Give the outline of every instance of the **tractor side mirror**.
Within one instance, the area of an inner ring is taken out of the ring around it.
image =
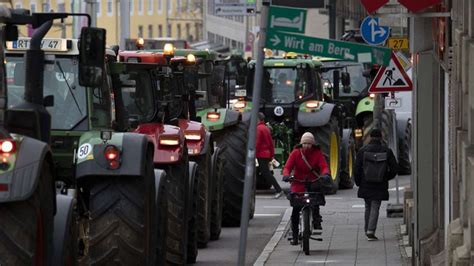
[[[54,96],[52,95],[48,95],[43,98],[43,105],[46,107],[53,107],[54,105]]]
[[[106,33],[105,29],[86,27],[82,28],[79,49],[80,49],[79,64],[79,85],[87,87],[100,87],[102,84],[104,72],[105,56],[105,49]]]
[[[341,72],[341,81],[343,88],[343,92],[345,93],[349,93],[351,92],[350,81],[350,74],[347,72]]]

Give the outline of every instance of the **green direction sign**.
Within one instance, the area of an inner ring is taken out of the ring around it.
[[[279,7],[275,6],[271,6],[270,8],[268,25],[270,29],[281,31],[300,33],[305,33],[306,15],[306,10],[304,9]]]
[[[378,64],[388,66],[391,58],[391,49],[383,47],[370,46],[356,43],[317,38],[294,34],[279,32],[269,28],[267,35],[265,47],[267,48],[305,54],[310,54],[316,56],[326,57],[357,62]]]

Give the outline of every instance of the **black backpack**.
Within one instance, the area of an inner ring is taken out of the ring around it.
[[[385,177],[388,169],[388,152],[364,152],[363,157],[363,166],[364,178],[366,182],[380,183],[386,181]]]

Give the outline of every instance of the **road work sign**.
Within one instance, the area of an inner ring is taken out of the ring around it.
[[[361,35],[365,42],[371,45],[379,45],[384,43],[388,38],[390,34],[390,28],[385,26],[380,26],[379,23],[379,19],[374,17],[368,16],[363,21],[360,27]]]
[[[265,47],[267,48],[304,54],[310,54],[316,56],[326,57],[363,63],[372,63],[386,66],[389,64],[391,55],[391,49],[383,47],[378,47],[350,42],[338,41],[327,39],[317,38],[283,32],[279,32],[269,28]]]
[[[270,9],[269,21],[268,23],[270,28],[277,31],[293,32],[298,33],[305,33],[306,15],[306,10],[304,9],[279,7],[275,6],[271,6]]]
[[[405,71],[398,60],[397,56],[393,52],[392,54],[390,64],[386,66],[381,67],[377,73],[368,91],[371,93],[394,92],[397,91],[412,91],[412,82],[410,78]]]
[[[387,97],[385,99],[385,109],[397,109],[402,107],[402,102],[401,98],[397,98]]]

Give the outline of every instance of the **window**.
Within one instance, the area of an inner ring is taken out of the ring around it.
[[[167,37],[171,37],[172,33],[172,28],[171,24],[168,24],[167,27]]]
[[[167,0],[167,13],[170,14],[171,14],[172,4],[170,0]]]
[[[114,0],[107,0],[107,14],[108,16],[112,16],[113,14],[113,3],[112,1]]]
[[[158,37],[161,37],[159,38],[163,37],[163,27],[160,23],[158,26]]]
[[[65,3],[58,3],[57,6],[57,10],[55,11],[59,12],[63,12],[67,11],[65,9]]]
[[[16,4],[15,2],[15,8],[22,8],[22,3],[21,2],[17,2]]]
[[[138,27],[138,37],[143,38],[143,27],[144,26],[140,25]]]
[[[97,0],[95,5],[97,17],[100,17],[102,13],[101,10],[102,12],[101,0]]]
[[[185,31],[186,29],[186,40],[191,41],[192,43],[193,39],[191,35],[190,32],[191,25],[188,23],[187,22],[185,27],[186,27]]]
[[[35,13],[36,11],[36,2],[30,2],[30,9],[31,13]]]
[[[191,5],[190,0],[186,0],[186,10],[187,12],[191,12]]]
[[[153,38],[153,25],[149,24],[151,25],[148,25],[148,38]]]
[[[139,15],[143,15],[143,0],[138,0],[138,13]]]
[[[45,12],[50,12],[51,10],[50,0],[46,0],[48,1],[43,1],[42,6],[42,11]]]
[[[161,14],[163,9],[162,7],[162,3],[163,1],[162,0],[158,0],[158,5],[157,3],[158,7],[158,13]]]
[[[182,4],[181,1],[182,0],[177,0],[177,5],[176,10],[177,12],[181,12],[182,5],[180,4]]]
[[[181,24],[178,24],[177,27],[177,38],[180,39],[181,39]]]
[[[214,1],[208,1],[208,9],[207,11],[209,15],[214,15],[215,10],[214,9]]]
[[[129,0],[129,7],[130,15],[133,15],[134,13],[134,5],[135,7],[134,2],[134,0]]]
[[[152,15],[153,13],[153,4],[154,0],[148,0],[148,15]]]

